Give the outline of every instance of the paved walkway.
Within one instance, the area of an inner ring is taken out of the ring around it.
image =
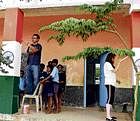
[[[11,120],[7,120],[9,121],[13,120],[14,121],[105,121],[105,112],[102,111],[97,108],[88,108],[84,109],[80,108],[64,107],[61,113],[55,114],[46,114],[43,112],[36,113],[35,110],[33,110],[29,113],[31,114],[23,114],[19,112],[16,114],[12,115],[12,116]],[[128,113],[123,113],[113,112],[113,115],[117,117],[119,119],[116,121],[131,121],[131,119]]]

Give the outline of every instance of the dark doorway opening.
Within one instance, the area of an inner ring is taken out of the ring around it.
[[[86,74],[86,106],[89,107],[95,106],[99,104],[99,84],[100,80],[99,82],[100,72],[100,66],[99,62],[100,64],[100,60],[99,58],[95,59],[93,57],[89,57],[88,59],[87,57],[86,66],[86,71],[87,69]]]

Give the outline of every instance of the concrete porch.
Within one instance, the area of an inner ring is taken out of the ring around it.
[[[30,114],[22,114],[20,110],[19,111],[17,114],[9,115],[0,114],[0,120],[17,121],[105,121],[105,111],[101,111],[98,107],[93,107],[95,108],[92,107],[84,109],[83,108],[69,107],[63,107],[62,112],[57,114],[47,114],[43,112],[36,113],[35,111],[36,110],[32,108],[30,112]],[[126,113],[116,112],[114,110],[113,115],[117,117],[117,121],[132,121],[130,115],[131,114]],[[1,119],[3,118],[5,117],[5,119]]]

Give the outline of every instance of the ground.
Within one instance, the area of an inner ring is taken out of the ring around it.
[[[55,114],[47,114],[43,112],[36,113],[34,108],[30,112],[30,114],[22,114],[20,110],[18,113],[14,114],[10,117],[7,116],[7,120],[9,118],[9,120],[7,121],[11,121],[12,120],[15,121],[105,121],[105,112],[100,110],[98,107],[94,108],[92,107],[84,109],[85,108],[68,107],[63,107],[63,109],[61,113]],[[119,119],[116,121],[132,121],[130,115],[127,113],[117,112],[113,112],[113,116],[115,116]],[[2,115],[3,114],[0,114],[0,118]],[[0,120],[0,121],[4,121],[2,120]],[[10,119],[11,117],[11,120],[10,120]],[[4,116],[3,117],[4,119]]]

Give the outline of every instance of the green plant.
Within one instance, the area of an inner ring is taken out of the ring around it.
[[[120,49],[118,48],[114,49],[110,47],[98,48],[100,47],[88,47],[90,48],[85,48],[83,51],[78,53],[77,55],[73,56],[66,56],[62,58],[63,61],[68,60],[79,60],[77,59],[92,57],[97,58],[102,54],[106,52],[110,52],[120,56],[129,56],[130,57],[135,55],[135,53],[130,49]]]
[[[95,74],[95,78],[99,78],[100,76],[100,68],[98,67],[96,67]]]
[[[64,43],[66,35],[67,36],[71,36],[81,37],[83,41],[86,41],[91,35],[95,35],[98,32],[103,32],[101,31],[108,32],[114,34],[118,37],[120,41],[124,46],[124,50],[118,49],[115,51],[114,52],[111,48],[109,51],[109,52],[113,52],[120,55],[121,56],[127,55],[129,56],[131,60],[133,65],[136,72],[136,81],[135,98],[135,102],[133,116],[133,121],[137,120],[136,119],[137,100],[138,96],[138,90],[139,74],[136,66],[132,57],[134,54],[128,47],[127,40],[120,34],[116,28],[116,26],[113,22],[113,18],[111,16],[112,12],[116,10],[120,9],[121,5],[123,2],[123,0],[113,0],[112,2],[108,2],[101,6],[89,5],[86,4],[81,6],[81,9],[92,14],[94,14],[93,17],[93,19],[82,19],[70,18],[60,21],[55,22],[49,25],[41,27],[39,31],[41,32],[47,30],[52,30],[58,33],[54,35],[50,35],[49,40],[54,39],[61,45]],[[83,49],[85,50],[79,53],[75,56],[67,56],[62,59],[64,60],[68,60],[73,59],[77,60],[81,58],[85,58],[89,56],[90,55],[95,55],[97,56],[107,50],[104,48],[102,49],[96,48],[92,47],[94,48]],[[126,49],[125,53],[124,51]]]

